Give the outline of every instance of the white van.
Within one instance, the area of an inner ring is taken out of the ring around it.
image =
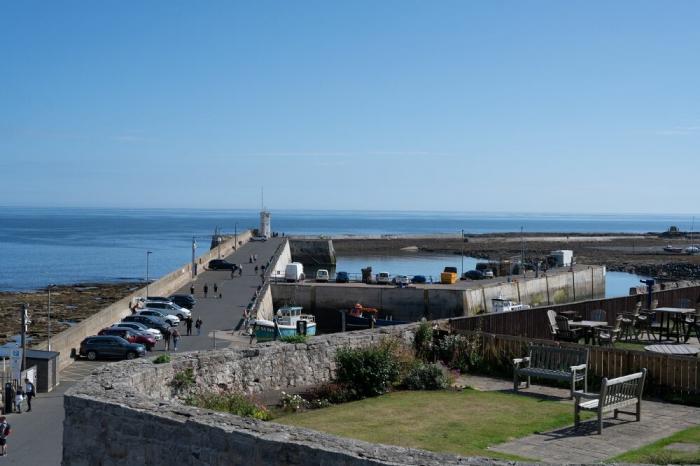
[[[376,283],[379,284],[391,284],[391,280],[390,275],[388,272],[379,272],[376,276]]]
[[[292,262],[286,266],[285,273],[285,278],[286,282],[296,282],[304,279],[303,264],[296,262]]]
[[[318,269],[316,275],[316,281],[319,282],[328,282],[329,280],[329,271],[325,269]]]

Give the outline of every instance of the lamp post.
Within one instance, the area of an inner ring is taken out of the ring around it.
[[[461,233],[461,274],[460,278],[464,277],[464,231],[462,228]]]
[[[148,298],[149,292],[148,290],[149,286],[149,258],[152,253],[151,251],[147,251],[146,254],[146,298]]]
[[[234,226],[234,233],[235,239],[234,250],[237,250],[238,243],[237,236],[237,221]]]
[[[51,351],[51,291],[52,287],[55,287],[55,284],[48,284],[48,297],[47,316],[48,320],[47,327],[48,325],[47,332],[47,347],[48,351]]]

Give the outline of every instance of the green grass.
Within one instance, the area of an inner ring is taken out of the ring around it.
[[[489,446],[495,445],[540,431],[545,431],[573,424],[573,408],[571,404],[539,399],[527,396],[470,390],[459,391],[427,391],[396,392],[381,396],[321,409],[285,415],[275,419],[274,422],[308,428],[347,437],[373,442],[469,456],[484,456],[508,459],[525,459],[488,450]]]
[[[676,433],[670,436],[636,450],[625,453],[609,460],[609,462],[641,463],[654,464],[700,464],[700,452],[690,453],[664,449],[667,445],[675,443],[684,443],[700,445],[700,426],[696,426]]]

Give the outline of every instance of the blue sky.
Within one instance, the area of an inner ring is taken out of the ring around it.
[[[438,210],[540,212],[639,212],[696,213],[699,196],[700,138],[700,3],[695,1],[654,2],[646,1],[352,1],[342,2],[315,1],[195,2],[188,1],[2,2],[0,10],[0,205],[70,206],[258,208],[262,185],[269,208]]]

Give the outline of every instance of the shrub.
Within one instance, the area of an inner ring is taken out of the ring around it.
[[[433,356],[433,330],[431,326],[428,322],[421,322],[415,334],[414,341],[414,347],[417,357],[424,360],[431,360]]]
[[[194,373],[192,368],[188,367],[182,371],[176,373],[171,383],[174,388],[178,390],[185,390],[195,385],[196,382]]]
[[[307,336],[302,334],[298,334],[300,335],[285,336],[280,338],[279,341],[292,344],[303,343],[307,342]]]
[[[263,405],[239,393],[227,393],[223,394],[213,393],[206,393],[192,396],[185,400],[185,403],[189,405],[212,410],[231,413],[242,417],[246,417],[261,420],[270,420],[272,416],[268,409]]]
[[[345,385],[356,398],[360,398],[376,396],[386,393],[399,379],[399,366],[392,354],[390,345],[383,344],[366,348],[351,349],[347,348],[338,350],[336,354],[337,372],[336,379],[338,383]]]
[[[280,401],[280,407],[285,411],[292,412],[296,412],[301,410],[307,407],[309,403],[301,396],[297,394],[288,394],[282,391],[282,397]]]
[[[449,385],[449,380],[438,365],[432,364],[421,364],[415,366],[409,373],[403,383],[408,390],[439,390],[447,388]]]
[[[483,360],[481,352],[481,344],[479,336],[448,335],[438,342],[438,351],[440,359],[449,367],[460,370],[462,372],[467,372],[475,370],[482,364]]]
[[[167,354],[162,354],[155,358],[151,361],[155,364],[160,364],[167,363],[171,362],[171,358],[169,354],[165,353]]]
[[[335,383],[325,383],[310,390],[305,396],[306,399],[311,400],[311,403],[316,405],[339,404],[344,403],[353,399],[353,397],[346,385]]]

